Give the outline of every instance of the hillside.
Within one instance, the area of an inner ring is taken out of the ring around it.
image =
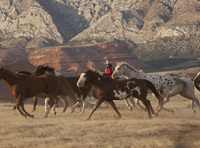
[[[195,59],[199,57],[200,53],[199,33],[200,19],[200,2],[197,0],[125,0],[127,1],[115,0],[108,1],[106,0],[93,0],[89,1],[85,0],[29,0],[0,0],[0,9],[1,13],[0,18],[0,48],[4,50],[17,49],[35,49],[64,44],[76,46],[81,45],[94,44],[116,40],[126,42],[128,45],[128,50],[138,56],[140,60],[149,61],[161,60],[165,59],[170,60],[171,57],[176,58]],[[169,66],[174,65],[173,61]],[[174,64],[182,63],[178,62]]]

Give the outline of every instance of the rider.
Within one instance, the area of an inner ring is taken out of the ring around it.
[[[111,76],[114,71],[114,66],[113,68],[112,63],[107,60],[106,59],[106,64],[105,62],[106,67],[105,72],[103,74],[104,76],[108,76],[111,77]]]

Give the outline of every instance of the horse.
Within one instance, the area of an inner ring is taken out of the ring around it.
[[[197,89],[198,90],[200,91],[200,85],[199,87],[200,79],[200,72],[198,73],[197,74],[194,79],[193,81],[195,86]]]
[[[156,114],[153,109],[150,102],[147,98],[148,89],[151,89],[158,99],[162,100],[160,95],[159,94],[156,90],[154,85],[149,81],[147,80],[143,80],[134,78],[125,80],[120,80],[120,81],[112,79],[112,78],[101,75],[101,73],[97,70],[93,69],[89,68],[91,69],[85,69],[85,71],[81,74],[77,83],[77,86],[80,87],[84,86],[84,84],[89,82],[90,83],[98,90],[99,90],[98,98],[95,105],[92,110],[88,118],[88,120],[90,119],[92,115],[95,111],[102,103],[102,102],[107,101],[117,114],[117,119],[122,117],[121,116],[121,115],[117,109],[113,100],[120,100],[128,98],[132,96],[137,98],[142,101],[146,108],[147,109],[149,118],[153,118],[151,114]]]
[[[178,94],[188,99],[192,100],[192,108],[195,113],[194,106],[194,101],[200,109],[200,106],[199,101],[195,95],[194,86],[192,80],[188,78],[180,77],[182,78],[177,77],[173,77],[168,74],[160,74],[162,75],[154,74],[148,74],[141,71],[139,71],[135,69],[127,63],[125,62],[120,62],[115,68],[115,70],[112,75],[112,78],[116,78],[120,76],[124,76],[127,78],[135,78],[146,79],[152,82],[155,86],[162,96],[162,97],[168,99],[163,102],[163,104],[164,104],[170,101],[170,97],[174,96]],[[167,109],[163,107],[158,110],[164,109],[168,111],[174,112],[175,111]]]
[[[91,84],[87,83],[84,87],[78,88],[76,84],[79,78],[79,76],[77,76],[72,77],[62,77],[67,80],[71,86],[71,87],[73,90],[77,99],[78,100],[82,100],[80,101],[72,100],[76,103],[71,109],[71,113],[73,113],[76,107],[81,103],[83,104],[83,105],[82,109],[81,114],[84,114],[85,108],[85,100],[90,91],[91,91],[94,98],[97,98],[97,93],[95,89],[94,88],[93,89]],[[33,73],[33,74],[38,75],[47,73],[57,75],[61,75],[59,76],[63,75],[61,74],[54,69],[54,68],[47,66],[38,66],[34,72]],[[38,103],[34,103],[34,108],[35,106]],[[45,100],[46,103],[49,101]],[[67,104],[69,103],[67,102],[66,102]],[[44,105],[47,106],[47,104]],[[37,101],[36,99],[35,102]]]
[[[67,95],[69,92],[68,88],[72,88],[71,87],[68,82],[64,78],[55,76],[53,75],[47,74],[39,76],[35,76],[19,75],[1,67],[0,70],[0,79],[3,79],[7,84],[10,88],[14,97],[17,99],[16,107],[22,116],[34,118],[34,115],[29,114],[25,109],[24,107],[24,103],[23,102],[27,99],[31,97],[39,95],[43,93],[47,95],[48,96],[50,100],[51,108],[53,107],[54,108],[58,101],[57,95],[63,94]],[[45,116],[47,116],[49,110],[47,110]]]
[[[75,93],[78,99],[82,101],[80,102],[81,101],[76,102],[76,103],[71,109],[71,113],[73,113],[76,107],[82,102],[82,109],[81,114],[84,114],[85,110],[85,100],[90,92],[91,92],[92,96],[96,99],[97,99],[97,93],[98,93],[90,83],[86,83],[83,87],[79,88],[78,88],[76,84],[79,78],[79,76],[75,77],[64,77],[67,79]],[[37,75],[43,73],[41,74],[46,73],[58,74],[58,73],[54,68],[47,66],[40,66],[33,72]],[[127,106],[130,108],[128,109],[132,110],[132,107],[129,107],[130,105],[129,104],[127,100],[127,98],[125,101]],[[108,107],[110,107],[106,102],[105,102]],[[134,104],[134,103],[135,102],[131,103]],[[59,75],[61,75],[60,73]],[[35,101],[37,101],[36,99]],[[46,100],[45,102],[47,102]]]
[[[38,66],[34,71],[33,73],[28,72],[24,71],[18,71],[15,73],[20,74],[24,74],[28,75],[37,76],[45,74],[53,74],[57,76],[61,76],[61,74],[55,70],[55,69],[48,66]],[[49,100],[45,94],[41,94],[41,95],[33,97],[34,104],[33,107],[33,111],[37,110],[36,109],[37,103],[38,101],[38,97],[47,98],[47,100]],[[62,112],[65,112],[68,106],[68,102],[66,96],[64,95],[60,95],[60,97],[62,101],[64,104],[64,108]],[[77,102],[77,98],[76,100],[71,94],[75,92],[70,92],[72,93],[68,94],[68,96],[72,96],[73,97],[70,97],[73,102],[75,103]],[[44,101],[47,102],[47,104],[45,104],[46,108],[48,108],[48,101]]]

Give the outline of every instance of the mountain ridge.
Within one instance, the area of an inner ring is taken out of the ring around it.
[[[78,45],[82,46],[86,44],[98,43],[102,43],[115,40],[126,42],[128,45],[128,50],[139,57],[140,60],[146,61],[152,58],[154,59],[158,57],[162,59],[178,58],[183,55],[187,55],[189,59],[199,58],[199,50],[200,46],[198,41],[200,36],[199,34],[200,20],[200,2],[197,0],[129,0],[125,1],[115,0],[109,1],[93,0],[89,1],[85,0],[29,0],[2,0],[0,3],[0,25],[0,49],[14,49],[14,48],[32,51],[39,48],[61,45]]]

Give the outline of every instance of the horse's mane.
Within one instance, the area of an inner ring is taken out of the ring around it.
[[[84,72],[86,72],[90,71],[100,74],[98,75],[102,75],[102,72],[94,68],[91,67],[84,70]]]
[[[134,68],[129,64],[125,62],[121,62],[117,64],[121,66],[123,65],[127,66],[129,68],[133,71],[136,72],[140,72]]]
[[[17,71],[14,73],[18,74],[22,74],[31,75],[31,73],[26,71]]]
[[[47,70],[55,70],[55,69],[49,66],[40,65],[36,68],[38,69],[41,68]]]

